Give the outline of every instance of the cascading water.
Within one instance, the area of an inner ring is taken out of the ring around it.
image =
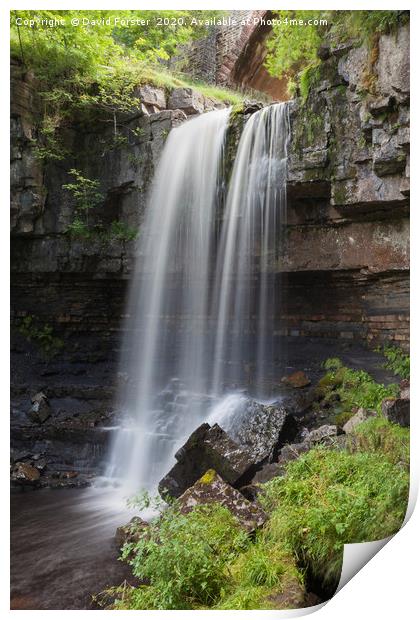
[[[191,120],[170,132],[156,173],[142,234],[139,256],[129,301],[122,370],[128,374],[130,380],[121,391],[120,405],[125,415],[124,425],[117,431],[107,475],[122,477],[132,491],[142,488],[153,490],[171,465],[175,451],[194,428],[205,420],[225,415],[221,399],[234,389],[252,383],[249,389],[260,398],[264,396],[264,384],[273,362],[273,315],[275,307],[273,273],[285,218],[285,187],[289,125],[287,104],[274,104],[252,115],[246,124],[240,140],[227,194],[223,188],[223,149],[230,110],[212,112]],[[227,200],[221,218],[220,205],[223,194]],[[236,409],[230,398],[229,409]]]
[[[122,475],[132,488],[153,488],[173,456],[177,444],[200,419],[206,377],[209,371],[207,357],[209,288],[208,283],[214,256],[215,228],[215,210],[219,187],[224,139],[230,111],[225,109],[200,116],[171,131],[166,142],[156,174],[143,228],[139,255],[128,306],[127,338],[123,349],[128,351],[121,363],[123,370],[128,372],[131,381],[121,394],[120,402],[126,417],[125,426],[117,433],[108,474]],[[173,379],[168,390],[163,389],[172,377],[179,377],[182,381]]]

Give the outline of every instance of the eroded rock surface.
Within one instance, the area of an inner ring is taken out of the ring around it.
[[[190,488],[186,490],[179,499],[180,508],[181,512],[186,513],[190,512],[195,506],[205,504],[217,503],[228,508],[241,524],[248,532],[252,532],[263,525],[267,518],[264,512],[260,506],[249,501],[239,492],[221,478],[214,470],[210,469]]]
[[[192,433],[188,440],[178,451],[175,455],[177,462],[171,470],[159,483],[159,492],[164,495],[168,494],[174,497],[178,497],[209,469],[213,469],[229,483],[233,485],[244,476],[254,469],[254,461],[251,454],[231,439],[227,433],[216,423],[211,427],[206,422]]]

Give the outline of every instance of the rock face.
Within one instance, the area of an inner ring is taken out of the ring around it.
[[[251,454],[236,443],[216,424],[211,427],[206,422],[194,431],[187,441],[175,455],[177,462],[171,470],[159,483],[159,492],[164,495],[168,494],[174,497],[178,497],[191,486],[209,469],[215,469],[228,483],[233,485],[255,468]]]
[[[256,504],[250,502],[238,491],[224,481],[214,470],[210,469],[190,488],[186,490],[179,499],[179,503],[181,512],[186,513],[190,512],[195,506],[205,504],[217,503],[228,508],[237,519],[247,532],[251,532],[263,525],[266,520],[266,516],[262,509]]]
[[[249,400],[246,407],[230,418],[227,430],[228,434],[250,454],[252,460],[257,465],[267,461],[275,460],[280,449],[284,444],[293,440],[297,433],[298,427],[294,418],[285,408],[278,404],[270,405],[264,405],[255,401]]]
[[[400,346],[407,346],[409,309],[408,296],[409,243],[408,222],[409,182],[409,26],[400,27],[397,35],[382,35],[374,49],[345,47],[324,55],[306,101],[297,98],[290,106],[291,136],[288,177],[288,239],[279,262],[287,277],[288,307],[285,332],[296,337],[322,335],[352,340],[362,338],[374,341],[391,339]],[[316,309],[312,304],[313,299],[317,300]]]
[[[382,412],[385,417],[390,421],[404,427],[410,427],[410,400],[406,398],[387,398],[382,403]]]

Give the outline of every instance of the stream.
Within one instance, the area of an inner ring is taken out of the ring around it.
[[[98,609],[97,604],[92,601],[92,596],[112,585],[117,585],[130,578],[130,568],[118,560],[118,551],[114,541],[115,530],[120,525],[127,522],[132,516],[128,511],[121,510],[122,502],[112,502],[114,490],[91,488],[86,489],[42,490],[13,493],[11,499],[11,609]]]

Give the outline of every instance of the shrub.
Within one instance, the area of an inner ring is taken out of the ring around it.
[[[341,365],[341,361],[336,358],[330,358],[324,363],[324,367],[331,369],[326,374],[319,382],[317,387],[318,395],[327,400],[331,400],[338,395],[340,402],[341,412],[350,412],[352,409],[361,407],[375,410],[379,413],[381,409],[382,399],[397,396],[399,389],[397,384],[390,384],[386,386],[376,382],[366,371],[351,369]]]
[[[53,358],[64,346],[64,342],[54,334],[53,326],[41,323],[34,315],[27,315],[18,322],[18,332],[29,342],[34,342],[39,348],[43,355],[47,358]]]
[[[385,346],[383,350],[383,355],[387,358],[387,362],[384,365],[384,367],[393,371],[397,375],[404,379],[408,379],[410,376],[410,359],[409,355],[404,353],[399,347]]]
[[[227,508],[219,505],[198,506],[186,515],[180,513],[175,504],[162,513],[160,517],[151,527],[149,537],[141,539],[138,543],[124,545],[122,557],[135,556],[130,561],[135,576],[142,580],[147,580],[151,585],[139,588],[130,596],[130,609],[189,609],[214,605],[218,600],[226,580],[226,565],[250,544],[247,535]]]

